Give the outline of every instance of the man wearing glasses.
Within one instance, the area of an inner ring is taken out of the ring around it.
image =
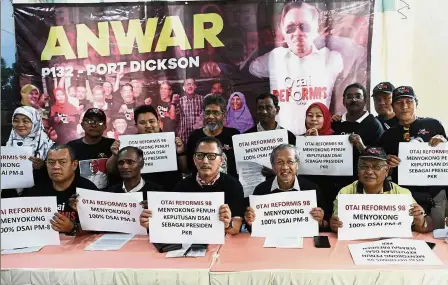
[[[280,27],[286,47],[278,47],[254,60],[249,66],[249,70],[252,75],[259,77],[269,77],[271,92],[279,98],[281,108],[278,117],[278,123],[297,135],[305,133],[305,113],[309,105],[316,102],[324,103],[329,107],[334,86],[337,78],[343,69],[343,62],[340,52],[330,51],[326,46],[318,50],[314,43],[319,36],[319,13],[315,6],[301,2],[289,2],[283,8],[280,20]]]
[[[178,183],[173,192],[224,192],[224,205],[221,205],[219,212],[220,220],[224,222],[225,232],[228,234],[237,234],[240,230],[242,222],[242,216],[244,213],[244,197],[242,185],[233,177],[220,172],[220,166],[222,162],[223,151],[221,142],[215,138],[206,136],[198,140],[197,145],[194,149],[193,154],[194,164],[197,170],[197,174],[189,176]],[[140,216],[140,223],[144,228],[149,228],[149,219],[152,215],[151,209],[145,209]]]
[[[359,180],[354,182],[340,190],[338,194],[393,194],[404,194],[411,195],[411,192],[407,189],[401,187],[396,184],[391,182],[386,179],[388,175],[389,167],[387,163],[387,156],[385,152],[382,148],[372,147],[367,147],[362,153],[359,158],[358,167],[358,172]],[[424,209],[415,202],[410,210],[409,214],[414,217],[413,230],[417,232],[424,233],[430,232],[433,229],[431,217],[425,215]],[[330,220],[330,228],[337,233],[339,228],[343,227],[343,222],[338,217],[338,196],[334,202],[333,215]]]
[[[111,147],[114,142],[114,139],[104,137],[103,134],[107,127],[106,124],[106,115],[103,110],[96,108],[90,108],[85,113],[81,125],[85,133],[85,137],[68,142],[67,145],[71,147],[76,154],[76,159],[80,162],[81,176],[87,178],[93,173],[89,170],[91,160],[96,160],[100,159],[107,160],[112,154]],[[97,181],[99,185],[105,186],[109,185],[107,180],[102,182]],[[98,165],[103,163],[96,162]],[[105,175],[103,178],[107,178]]]
[[[213,94],[205,97],[203,103],[203,121],[204,127],[193,131],[190,136],[187,143],[187,157],[188,167],[194,176],[197,172],[193,159],[194,150],[199,140],[205,137],[213,137],[220,141],[223,146],[223,151],[226,156],[222,158],[224,162],[222,168],[227,171],[226,173],[236,178],[238,177],[237,174],[235,160],[232,137],[240,133],[237,129],[225,127],[224,124],[226,117],[226,101],[219,95]]]

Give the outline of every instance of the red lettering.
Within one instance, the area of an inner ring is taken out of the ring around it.
[[[309,95],[308,88],[306,87],[302,87],[302,95],[301,99],[304,100],[309,100],[308,95]]]
[[[327,99],[328,96],[327,91],[327,87],[322,87],[321,89],[321,93],[323,97],[323,99]]]
[[[285,99],[285,89],[280,89],[279,97],[279,101],[283,102],[287,102]]]
[[[286,92],[286,98],[285,102],[289,102],[289,98],[291,97],[291,89],[287,89]]]
[[[311,87],[309,88],[310,94],[310,100],[314,100],[321,99],[321,88],[319,87]]]

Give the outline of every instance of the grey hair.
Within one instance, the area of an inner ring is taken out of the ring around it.
[[[270,161],[272,166],[276,165],[275,164],[275,160],[278,152],[285,149],[290,149],[294,150],[294,157],[297,162],[300,162],[299,151],[294,145],[288,144],[281,144],[274,148],[270,156]]]
[[[226,110],[227,104],[225,100],[221,95],[215,94],[209,94],[203,98],[203,111],[205,111],[206,107],[210,105],[218,105],[220,108],[222,113],[225,114],[226,114]]]

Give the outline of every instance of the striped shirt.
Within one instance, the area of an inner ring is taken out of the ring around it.
[[[186,95],[180,98],[179,102],[176,105],[176,112],[177,120],[179,123],[177,129],[177,135],[181,138],[183,142],[187,142],[190,134],[194,129],[194,125],[198,117],[202,114],[203,98],[201,95],[196,94],[190,97]]]

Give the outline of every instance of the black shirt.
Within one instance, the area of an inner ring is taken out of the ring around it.
[[[153,183],[152,182],[145,179],[145,185],[137,192],[143,192],[143,200],[147,200],[147,192],[152,191],[156,191],[163,192],[163,188],[157,184]],[[125,193],[123,189],[123,182],[116,184],[108,187],[106,191],[108,192],[115,193]]]
[[[171,107],[171,102],[166,102],[159,99],[158,101],[152,104],[156,110],[161,121],[163,125],[163,128],[164,132],[173,132],[175,131],[177,126],[176,121],[171,119],[168,114]]]
[[[173,191],[173,190],[178,183],[182,180],[182,173],[178,170],[176,171],[157,172],[155,173],[142,173],[141,175],[145,181],[151,181],[156,184],[162,186],[165,191]]]
[[[237,129],[224,127],[221,133],[214,138],[218,139],[222,143],[223,147],[223,152],[225,153],[227,160],[227,174],[231,175],[236,178],[238,177],[236,169],[235,156],[234,154],[232,136],[240,133]],[[202,138],[207,137],[207,136],[202,129],[196,129],[190,134],[187,145],[187,157],[188,167],[192,173],[192,177],[196,175],[197,171],[193,161],[193,156],[196,146],[197,142]]]
[[[409,136],[410,140],[419,137],[425,142],[429,142],[430,139],[436,135],[441,135],[447,137],[443,126],[438,120],[431,118],[418,118],[409,126]],[[400,142],[406,142],[404,135],[407,132],[402,125],[397,125],[389,129],[383,134],[379,142],[379,146],[383,148],[387,154],[394,155],[398,155],[399,145]],[[447,186],[413,186],[399,185],[404,186],[413,192],[429,192],[433,198],[438,193]],[[392,170],[392,181],[398,184],[398,171],[395,169]]]
[[[243,217],[245,212],[244,201],[244,194],[242,185],[234,177],[221,173],[219,179],[212,185],[206,185],[202,186],[198,184],[196,180],[196,176],[191,175],[179,182],[175,188],[173,192],[182,192],[186,193],[197,192],[224,192],[224,203],[228,205],[231,211],[233,217]]]
[[[24,190],[23,197],[51,196],[56,196],[57,202],[58,212],[64,215],[69,218],[73,221],[79,221],[78,216],[76,211],[71,208],[69,204],[69,200],[73,194],[76,194],[76,188],[81,188],[91,190],[98,190],[95,184],[86,179],[82,177],[76,176],[74,180],[70,186],[66,189],[62,191],[58,191],[54,189],[51,181],[50,181],[44,185],[38,186]]]
[[[384,130],[387,130],[399,124],[399,121],[397,117],[395,116],[392,118],[388,120],[384,120],[384,118],[380,116],[378,116],[376,117],[381,124]]]
[[[296,136],[291,132],[287,130],[288,138],[288,143],[295,146],[296,144]],[[245,130],[245,134],[250,133],[258,132],[256,124],[255,126],[251,128],[246,131]],[[282,127],[281,129],[283,129]]]

